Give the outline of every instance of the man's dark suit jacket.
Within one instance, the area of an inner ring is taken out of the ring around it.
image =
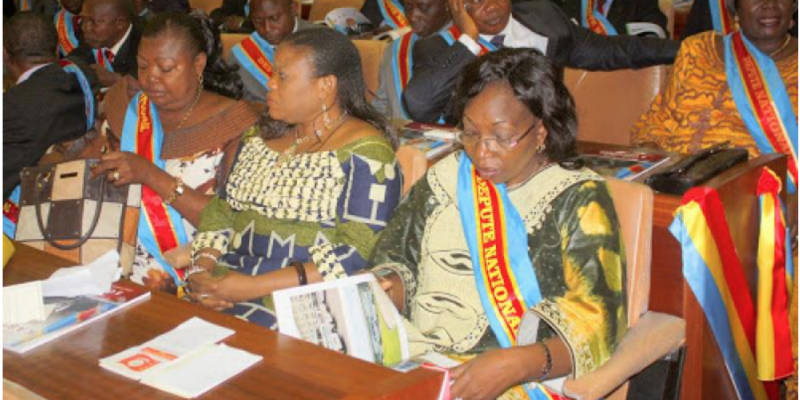
[[[626,33],[626,24],[632,22],[647,22],[655,24],[659,26],[667,33],[667,18],[660,10],[658,4],[658,0],[613,0],[611,7],[606,16],[609,21],[620,35]],[[581,0],[556,0],[567,16],[580,22],[581,18]]]
[[[137,51],[143,28],[137,21],[133,26],[130,35],[122,45],[114,58],[112,65],[116,74],[127,75],[137,76]],[[76,49],[69,54],[69,58],[73,59],[77,58],[88,64],[96,64],[92,48],[89,45],[82,41]]]
[[[33,73],[27,80],[7,90],[3,95],[3,200],[5,201],[20,181],[19,175],[23,167],[34,166],[51,145],[79,138],[87,132],[84,95],[76,77],[72,74],[66,72],[56,63],[52,63]],[[93,74],[86,74],[93,88],[98,86]]]
[[[558,66],[594,70],[608,70],[645,67],[660,64],[669,64],[673,62],[680,44],[669,40],[628,36],[604,37],[572,23],[556,4],[546,0],[513,3],[512,14],[515,19],[532,31],[549,38],[545,54]],[[451,47],[439,34],[416,42],[413,50],[414,64],[413,75],[403,94],[403,100],[407,111],[416,122],[436,122],[444,112],[447,118],[453,113],[449,106],[454,87],[464,67],[477,58],[466,46],[457,41]]]
[[[245,17],[243,24],[240,28],[232,31],[227,31],[225,32],[238,33],[251,33],[255,30],[253,25],[249,18],[245,15],[245,7],[249,0],[223,0],[221,7],[214,10],[209,14],[216,26],[222,26],[226,18],[230,16],[238,16]]]

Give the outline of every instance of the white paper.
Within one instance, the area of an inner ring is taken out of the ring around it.
[[[3,287],[3,324],[18,324],[33,321],[41,321],[45,319],[47,315],[43,301],[41,280],[21,284]]]
[[[438,129],[425,130],[423,134],[425,137],[446,140],[456,140],[456,132],[450,130]]]
[[[119,267],[119,255],[115,250],[111,250],[91,263],[84,266],[62,268],[53,273],[50,278],[42,282],[43,297],[69,297],[99,295],[110,291],[112,283],[119,279],[121,271]]]
[[[156,373],[149,374],[140,382],[184,398],[192,398],[197,397],[248,368],[262,359],[262,357],[245,351],[220,344],[207,346],[171,364]]]

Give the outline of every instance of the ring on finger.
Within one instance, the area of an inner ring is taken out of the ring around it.
[[[120,179],[120,175],[119,171],[115,170],[112,174],[112,180],[115,181],[119,180]]]

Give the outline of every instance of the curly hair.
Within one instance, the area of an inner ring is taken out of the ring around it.
[[[515,49],[507,48],[483,56],[467,66],[455,90],[454,104],[455,116],[459,121],[463,118],[463,113],[468,102],[479,94],[490,82],[504,80],[510,84],[516,99],[522,103],[535,117],[541,120],[548,134],[545,140],[545,154],[550,162],[558,162],[568,168],[574,168],[569,159],[575,155],[575,149],[577,129],[577,120],[574,100],[563,82],[563,70],[557,67],[539,51],[534,49]]]
[[[290,46],[307,50],[316,78],[331,75],[337,77],[337,99],[342,109],[350,115],[367,122],[382,132],[390,141],[396,149],[398,145],[398,140],[394,131],[387,119],[383,116],[368,103],[365,96],[366,86],[363,76],[360,55],[354,44],[345,36],[331,29],[309,29],[292,33],[285,38],[281,46]],[[268,139],[279,137],[286,133],[290,127],[287,123],[272,119],[267,108],[260,118],[259,123],[263,138]]]
[[[210,19],[204,16],[179,13],[164,13],[158,15],[148,23],[142,34],[142,38],[153,38],[168,34],[177,35],[187,44],[193,56],[203,52],[207,57],[206,67],[203,71],[204,86],[209,91],[238,100],[242,98],[244,92],[241,78],[236,72],[236,68],[227,64],[222,58],[222,46],[219,30],[215,27]]]

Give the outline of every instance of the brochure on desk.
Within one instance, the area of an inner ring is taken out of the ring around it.
[[[422,152],[428,160],[432,160],[450,151],[457,145],[456,136],[458,132],[457,128],[442,125],[426,124],[418,122],[409,122],[402,126],[399,130],[400,145],[405,146],[410,146]]]
[[[53,297],[44,297],[44,306],[50,312],[44,321],[34,321],[17,324],[3,324],[3,348],[16,353],[24,353],[122,309],[150,298],[150,293],[145,287],[132,285],[123,285],[114,282],[109,292],[99,296]]]
[[[400,315],[394,305],[371,273],[334,281],[298,287],[275,292],[273,296],[280,332],[363,360],[388,366],[396,365],[408,359],[409,355],[407,334]]]
[[[631,181],[649,174],[670,161],[670,156],[664,153],[653,151],[638,151],[634,149],[628,150],[605,150],[583,151],[579,158],[584,161],[585,166],[601,175]]]

